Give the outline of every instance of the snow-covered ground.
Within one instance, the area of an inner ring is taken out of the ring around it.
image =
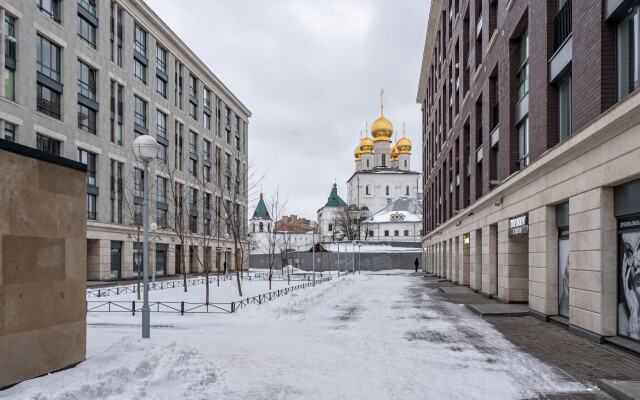
[[[518,399],[535,397],[541,393],[563,393],[588,390],[554,368],[519,350],[490,325],[461,306],[440,301],[422,278],[397,270],[394,274],[367,274],[345,277],[291,294],[261,305],[250,306],[233,314],[196,315],[152,314],[151,340],[140,340],[140,314],[88,314],[87,360],[74,368],[25,382],[0,393],[0,398],[38,399],[227,399],[457,399]],[[204,290],[204,285],[189,287],[189,292]],[[162,290],[153,294],[169,296],[170,292]],[[262,292],[266,292],[267,282],[261,281]],[[212,288],[212,295],[224,289]]]

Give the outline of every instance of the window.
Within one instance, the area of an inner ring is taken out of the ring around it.
[[[110,21],[111,52],[111,61],[116,63],[117,67],[122,67],[122,44],[123,34],[122,29],[123,11],[119,7],[115,7],[117,10],[117,22],[113,15],[114,3],[110,3],[111,16]]]
[[[78,93],[96,102],[96,70],[90,67],[86,64],[81,61],[78,61]]]
[[[203,176],[206,182],[211,182],[211,174],[210,170],[211,168],[205,165],[203,171]]]
[[[134,96],[134,123],[144,128],[147,128],[147,103],[143,100],[136,96]]]
[[[5,29],[6,33],[5,40],[5,57],[8,61],[5,65],[4,77],[5,81],[5,90],[4,97],[10,100],[15,100],[15,73],[16,51],[15,26],[15,18],[7,13],[5,15]]]
[[[369,168],[370,167],[370,163],[368,158],[366,161],[366,167]]]
[[[410,195],[410,190],[409,186],[407,186],[405,191],[405,195],[408,196]]]
[[[205,112],[203,115],[204,127],[209,130],[211,130],[211,116]]]
[[[156,190],[157,194],[157,202],[160,203],[167,203],[167,179],[159,176],[157,178],[157,186]]]
[[[640,68],[638,60],[638,55],[640,50],[638,37],[640,20],[639,9],[637,5],[630,10],[628,15],[617,25],[617,58],[616,62],[617,66],[617,97],[619,101],[640,86]]]
[[[528,62],[529,52],[529,45],[528,28],[525,29],[520,38],[518,47],[519,55],[519,69],[516,75],[518,84],[518,101],[522,99],[528,92],[529,88],[529,66]]]
[[[16,136],[16,126],[13,124],[5,121],[5,126],[4,139],[11,142],[15,142]]]
[[[78,128],[83,131],[93,134],[96,134],[96,113],[94,110],[87,107],[79,103],[78,106]]]
[[[388,196],[390,193],[390,189],[388,185],[387,185],[385,189],[385,194]]]
[[[146,70],[146,66],[136,59],[134,59],[134,76],[137,80],[146,85],[147,81],[146,76],[147,75]]]
[[[212,234],[211,233],[211,219],[209,218],[204,218],[204,230],[203,234],[208,235]]]
[[[198,233],[197,224],[197,216],[191,216],[193,215],[189,216],[189,224],[190,232],[193,233]]]
[[[225,107],[225,126],[230,126],[231,111],[229,108]]]
[[[97,197],[95,194],[91,194],[87,193],[87,219],[94,220],[96,220],[97,214],[97,207],[96,205],[97,201]]]
[[[381,156],[381,166],[384,167],[386,166],[386,154],[383,153]]]
[[[399,236],[399,231],[398,230],[394,230],[394,236]]]
[[[37,34],[37,71],[47,77],[52,79],[57,82],[61,82],[60,67],[60,48],[48,40]]]
[[[198,190],[194,188],[190,188],[189,193],[189,199],[190,211],[197,211],[197,210]]]
[[[78,149],[78,161],[86,165],[87,165],[87,186],[96,186],[96,155],[81,149]]]
[[[157,209],[157,218],[156,222],[159,229],[165,229],[167,226],[167,210],[161,209]]]
[[[370,190],[369,185],[366,185],[365,188],[365,193],[366,195],[370,195]]]
[[[192,158],[190,158],[189,161],[189,171],[192,176],[197,176],[197,160],[195,160]]]
[[[203,105],[205,109],[211,110],[211,91],[206,88],[203,88]]]
[[[205,140],[203,142],[203,155],[204,161],[210,162],[211,160],[211,144],[209,141]]]
[[[157,127],[157,136],[166,139],[166,133],[167,115],[162,112],[158,110],[157,110],[156,114],[157,124],[156,129]]]
[[[526,167],[529,163],[529,130],[528,117],[525,117],[521,123],[518,127],[519,153],[519,157],[518,164],[520,169]]]
[[[190,101],[189,104],[189,115],[195,120],[197,120],[197,106],[194,102]]]
[[[189,95],[194,98],[197,98],[197,80],[194,76],[190,74],[189,77]]]
[[[166,165],[167,163],[167,146],[161,143],[157,143],[159,144],[159,148],[157,156],[158,163],[159,162]]]
[[[43,135],[37,133],[37,149],[41,151],[55,155],[60,155],[60,142]]]
[[[82,41],[86,43],[95,49],[96,47],[96,27],[86,19],[80,15],[78,15],[78,35]]]
[[[111,141],[119,145],[123,144],[122,132],[123,110],[124,112],[123,103],[123,95],[124,87],[118,84],[114,81],[111,81],[111,87],[112,85],[111,94]]]
[[[384,236],[387,237],[389,236],[389,231],[387,230],[384,231]]]
[[[156,66],[157,70],[165,74],[167,73],[166,68],[167,57],[167,53],[165,49],[159,45],[157,45],[156,58]]]
[[[197,150],[198,152],[197,146],[198,136],[195,132],[191,131],[190,130],[189,144],[190,154],[196,156],[197,156]]]
[[[404,230],[404,236],[409,236],[409,231],[408,230]]]
[[[78,0],[77,3],[91,14],[95,16],[97,15],[96,4],[96,0]]]
[[[239,132],[241,123],[241,119],[238,117],[236,117],[235,132],[235,148],[239,150],[240,148],[240,134]]]
[[[36,0],[36,5],[40,11],[46,15],[50,18],[57,22],[61,22],[61,17],[60,8],[61,0]]]
[[[136,22],[134,29],[134,50],[138,52],[141,55],[146,58],[147,42],[147,34]]]
[[[329,222],[328,230],[330,233],[333,229],[333,225],[330,223]]]
[[[4,76],[5,82],[5,90],[4,97],[9,100],[15,100],[15,71],[5,66],[5,72]]]
[[[374,231],[369,231],[369,235],[367,236],[372,237],[374,236]]]
[[[571,108],[572,100],[571,89],[572,77],[570,72],[560,83],[558,89],[558,99],[559,139],[560,143],[571,135],[571,114],[572,116]]]
[[[134,170],[134,196],[139,198],[143,198],[144,189],[143,184],[144,186],[144,171],[136,168]]]
[[[61,116],[60,111],[60,94],[57,92],[49,88],[38,83],[37,86],[37,110],[42,113],[50,116],[59,120]]]
[[[161,95],[162,97],[166,99],[167,97],[167,83],[164,79],[157,75],[156,78],[156,87],[157,93]]]

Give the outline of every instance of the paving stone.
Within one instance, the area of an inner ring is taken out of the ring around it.
[[[519,304],[500,304],[502,303],[488,304],[484,304],[467,304],[467,307],[476,314],[484,317],[488,316],[517,317],[529,315],[528,305]]]

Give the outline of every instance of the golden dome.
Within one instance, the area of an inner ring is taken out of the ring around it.
[[[362,152],[359,145],[354,151],[354,156],[356,161],[360,161],[361,159],[361,154]]]
[[[370,154],[373,152],[374,146],[374,140],[373,140],[369,137],[368,136],[368,132],[367,135],[360,142],[359,148],[360,148],[362,154]]]
[[[398,156],[399,152],[397,146],[397,145],[393,147],[392,147],[390,151],[391,161],[396,161],[398,160]]]
[[[372,136],[374,139],[374,141],[391,141],[391,137],[393,133],[393,126],[390,121],[384,118],[383,111],[383,91],[381,91],[381,112],[380,117],[372,124],[371,129]]]
[[[407,138],[403,136],[397,143],[397,146],[399,153],[404,154],[410,154],[411,149],[412,145],[411,141]]]

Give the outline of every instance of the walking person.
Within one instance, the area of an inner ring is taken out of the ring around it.
[[[414,264],[415,266],[415,272],[418,272],[419,262],[418,258],[416,257]]]

